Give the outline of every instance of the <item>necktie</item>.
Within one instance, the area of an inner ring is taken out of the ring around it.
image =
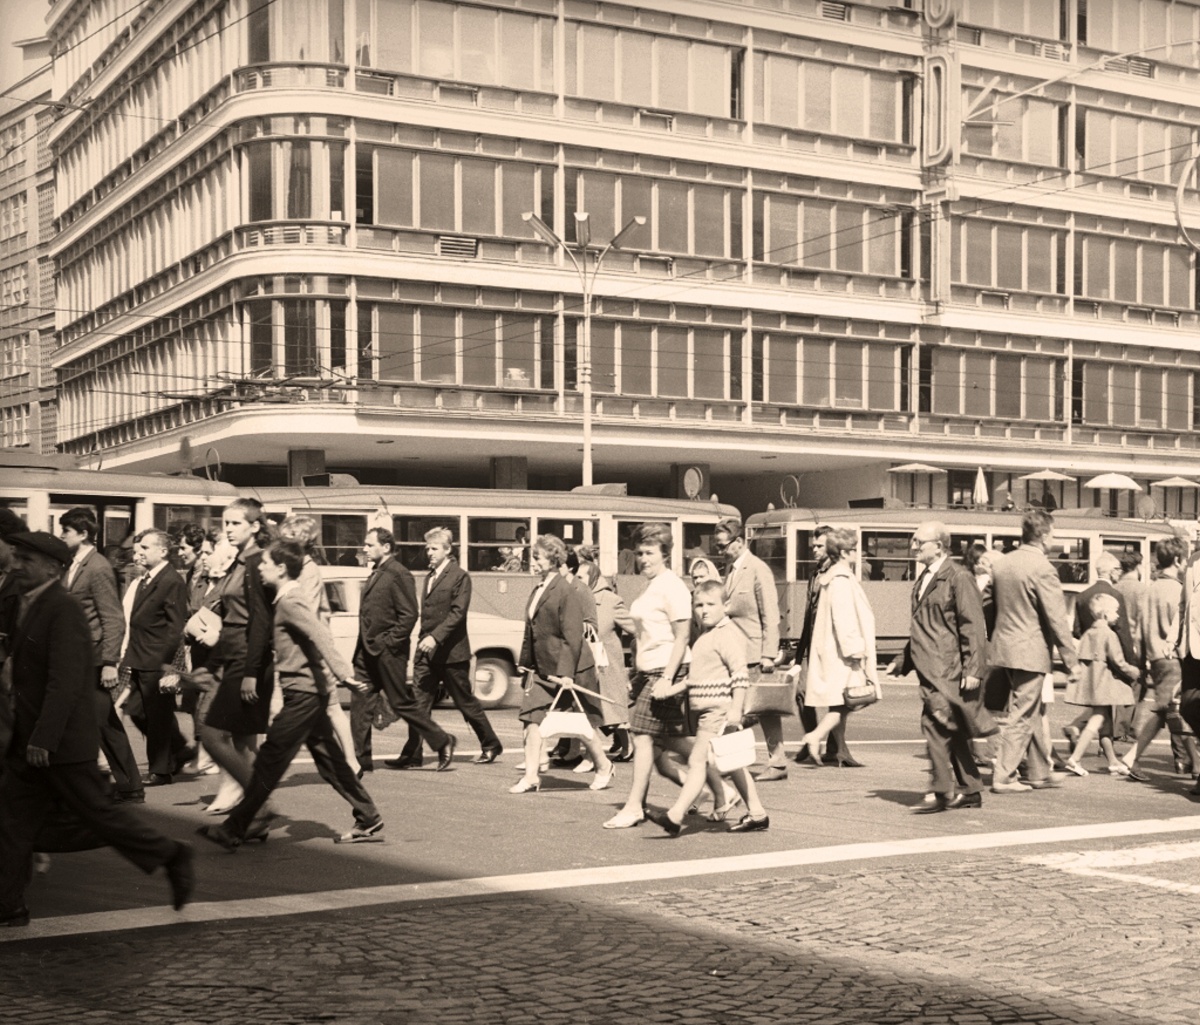
[[[436,581],[437,577],[436,571],[431,571],[428,576],[426,582],[426,594],[430,593]]]
[[[929,572],[927,568],[922,570],[918,578],[914,588],[912,602],[914,607],[919,603]]]

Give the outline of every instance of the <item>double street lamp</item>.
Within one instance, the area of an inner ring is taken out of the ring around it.
[[[582,482],[585,487],[593,485],[592,432],[592,367],[591,326],[593,289],[602,263],[609,251],[620,246],[632,231],[646,224],[645,216],[636,216],[629,220],[611,240],[596,252],[592,249],[589,216],[584,212],[574,213],[579,258],[561,237],[534,212],[524,212],[522,217],[541,238],[565,253],[579,276],[583,299],[584,327],[583,338],[578,361],[578,373],[583,405],[583,451]],[[588,254],[593,252],[593,262],[589,272]]]

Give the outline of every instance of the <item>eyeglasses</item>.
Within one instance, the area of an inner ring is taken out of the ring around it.
[[[714,546],[718,552],[725,552],[737,539],[730,539],[726,541],[714,540]]]

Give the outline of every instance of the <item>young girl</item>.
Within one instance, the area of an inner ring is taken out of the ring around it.
[[[1111,706],[1133,706],[1134,700],[1130,685],[1139,675],[1137,669],[1125,661],[1119,639],[1112,628],[1119,620],[1118,603],[1112,595],[1098,594],[1089,601],[1089,609],[1096,619],[1079,641],[1078,656],[1085,670],[1079,680],[1068,685],[1065,697],[1066,703],[1089,706],[1092,713],[1065,765],[1066,769],[1077,776],[1084,776],[1088,774],[1079,761],[1104,726],[1109,727],[1100,738],[1101,749],[1108,763],[1108,771],[1116,775],[1127,775],[1129,770],[1125,764],[1117,760],[1111,738]]]
[[[744,636],[726,614],[723,583],[719,580],[705,580],[697,585],[693,599],[693,608],[702,632],[693,645],[690,674],[687,680],[674,683],[662,679],[656,687],[656,696],[665,697],[688,689],[689,711],[694,738],[689,756],[687,774],[676,802],[667,812],[649,811],[646,815],[673,837],[678,836],[685,816],[704,788],[709,766],[710,740],[726,731],[729,723],[739,730],[748,682]],[[766,830],[769,826],[769,818],[759,799],[754,783],[743,768],[729,774],[749,811],[728,831],[743,832]]]

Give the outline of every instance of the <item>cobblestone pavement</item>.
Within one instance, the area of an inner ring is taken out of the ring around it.
[[[118,1023],[409,1025],[643,1023],[811,1023],[868,1025],[1034,1023],[1045,1025],[1194,1023],[1199,1019],[1189,949],[1196,937],[1196,896],[1153,889],[1131,875],[1178,878],[1182,865],[1196,866],[1200,851],[1182,850],[1187,859],[1115,871],[1103,878],[1081,877],[1037,861],[1045,852],[1007,850],[996,853],[927,856],[896,863],[745,876],[713,876],[678,884],[595,889],[368,909],[9,944],[0,948],[0,988],[6,1025]],[[1147,850],[1171,845],[1127,841],[1086,845],[1088,851]]]

